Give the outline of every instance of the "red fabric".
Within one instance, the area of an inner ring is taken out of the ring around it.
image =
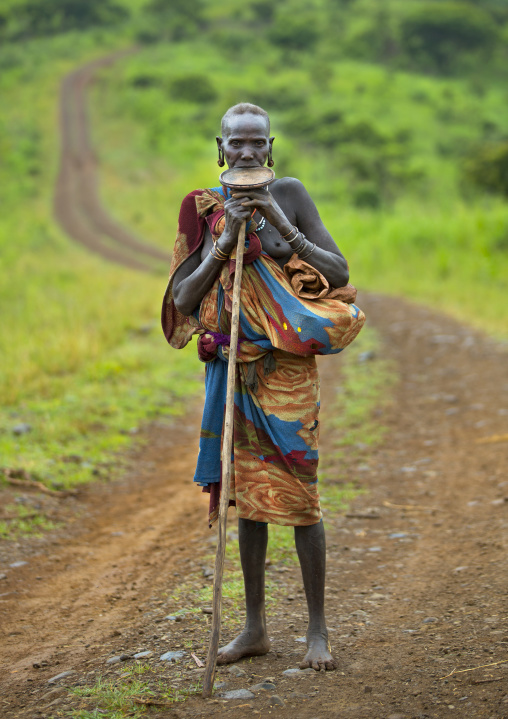
[[[169,276],[169,280],[164,297],[161,315],[161,322],[164,334],[167,340],[173,347],[178,348],[185,346],[193,334],[200,332],[199,323],[192,317],[186,317],[179,312],[174,305],[172,284],[175,272],[184,262],[202,246],[207,223],[215,240],[222,229],[221,219],[224,215],[224,203],[225,199],[221,192],[213,189],[199,189],[188,194],[184,199],[180,208],[177,237],[175,242]],[[248,235],[249,246],[244,255],[244,264],[250,264],[262,253],[261,243],[257,235],[252,232]],[[234,274],[235,264],[234,256],[230,261],[230,274]]]

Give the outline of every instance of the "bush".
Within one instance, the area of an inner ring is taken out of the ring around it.
[[[12,39],[23,39],[55,34],[76,29],[82,30],[93,26],[110,25],[121,21],[128,17],[128,12],[124,7],[108,0],[88,0],[84,2],[80,0],[46,0],[42,2],[35,0],[28,0],[12,8],[4,23],[4,34]]]
[[[401,21],[400,28],[401,47],[413,65],[420,70],[448,73],[460,66],[466,54],[476,53],[491,54],[498,37],[497,29],[489,15],[481,9],[464,2],[434,2],[414,10]]]
[[[217,97],[217,92],[207,76],[198,74],[190,74],[178,77],[172,80],[170,87],[170,92],[175,99],[189,102],[202,103],[206,103],[214,101]]]
[[[463,175],[466,184],[470,184],[492,193],[501,195],[508,198],[508,140],[484,143],[475,149],[464,162]]]
[[[315,13],[306,11],[294,12],[286,11],[278,14],[267,34],[269,40],[276,46],[285,50],[295,50],[301,52],[312,50],[315,46],[321,34],[318,25]]]
[[[205,28],[204,14],[205,4],[204,0],[152,0],[145,6],[145,24],[138,33],[138,39],[143,42],[154,42],[159,39],[181,40],[192,37],[201,29]]]

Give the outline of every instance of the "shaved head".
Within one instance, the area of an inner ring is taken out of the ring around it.
[[[230,122],[233,117],[250,114],[251,115],[256,115],[264,118],[267,130],[267,135],[269,135],[270,129],[270,122],[268,113],[259,106],[249,103],[240,103],[233,106],[226,111],[221,121],[221,131],[223,136],[227,137],[230,133]]]

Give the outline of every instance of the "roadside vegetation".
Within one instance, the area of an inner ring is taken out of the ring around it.
[[[219,184],[214,138],[224,109],[244,99],[264,105],[272,117],[276,174],[300,176],[316,200],[325,221],[349,261],[352,281],[363,289],[403,296],[434,306],[494,335],[508,336],[508,306],[504,299],[508,269],[508,165],[507,68],[508,6],[504,0],[388,0],[285,1],[275,5],[264,0],[213,3],[208,0],[47,0],[0,0],[0,202],[1,303],[0,352],[0,483],[17,470],[53,489],[65,488],[119,471],[118,451],[133,441],[141,424],[159,414],[181,412],[200,385],[201,369],[193,347],[176,353],[167,347],[157,324],[167,267],[150,276],[107,263],[72,243],[52,220],[52,193],[58,165],[58,95],[61,78],[81,63],[134,44],[139,51],[100,72],[90,92],[90,114],[94,143],[101,162],[101,195],[114,216],[149,241],[170,250],[180,201],[190,189]]]

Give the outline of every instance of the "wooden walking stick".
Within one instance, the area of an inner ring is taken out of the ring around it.
[[[236,372],[236,360],[238,343],[240,299],[246,223],[243,222],[239,232],[237,248],[231,319],[231,334],[228,367],[226,403],[223,432],[222,457],[222,479],[219,510],[218,529],[218,541],[216,554],[213,589],[213,609],[211,634],[203,682],[202,697],[207,698],[212,695],[220,636],[220,630],[222,606],[222,587],[226,545],[227,514],[229,505],[234,412],[234,392]],[[265,167],[255,168],[233,168],[221,173],[220,180],[224,186],[238,190],[261,188],[271,183],[275,177],[273,171]]]

